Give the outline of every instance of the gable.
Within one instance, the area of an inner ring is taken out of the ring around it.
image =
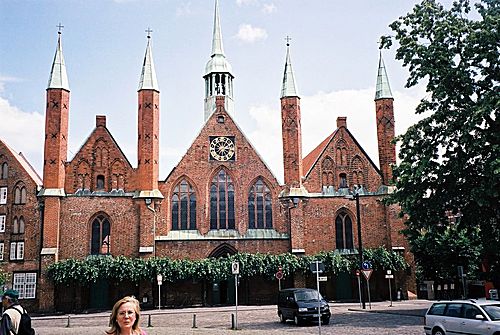
[[[324,192],[324,188],[332,188],[336,190],[342,187],[350,187],[354,185],[361,185],[369,191],[376,191],[382,182],[381,172],[366,153],[346,127],[340,127],[323,141],[304,158],[305,176],[304,184],[309,192]]]
[[[9,168],[13,168],[12,161],[15,161],[20,167],[27,175],[37,186],[39,189],[42,185],[42,179],[21,152],[17,153],[4,142],[0,139],[0,155],[6,155],[5,160],[10,161]],[[11,156],[12,160],[7,158],[7,156]],[[0,164],[4,163],[0,158]]]

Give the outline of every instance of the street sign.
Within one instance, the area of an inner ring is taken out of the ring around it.
[[[280,271],[277,271],[275,275],[276,279],[280,280],[283,279],[283,272],[279,270]]]
[[[355,274],[358,278],[360,275],[360,271],[358,270],[356,270]]]
[[[235,261],[236,262],[232,262],[232,266],[231,267],[233,276],[234,275],[238,275],[239,273],[239,262]]]
[[[163,278],[161,274],[159,274],[158,273],[157,278],[158,285],[162,285],[162,280]]]
[[[384,278],[389,279],[393,279],[394,277],[395,276],[391,274],[389,275],[390,274],[384,276],[386,277]]]
[[[318,281],[327,281],[327,276],[319,276],[318,279]]]
[[[373,271],[372,269],[363,269],[362,272],[367,281],[369,281],[371,275]]]
[[[316,273],[316,272],[320,273],[324,272],[325,268],[324,269],[324,264],[321,262],[317,261],[317,262],[310,263],[310,270],[312,273]],[[316,264],[318,264],[318,271],[316,271]]]
[[[363,270],[367,270],[372,269],[372,264],[368,261],[364,261],[362,264],[362,268]]]

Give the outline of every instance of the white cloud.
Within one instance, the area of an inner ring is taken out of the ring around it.
[[[244,6],[253,4],[257,4],[259,2],[256,0],[236,0],[237,5],[240,6]]]
[[[301,96],[302,137],[303,151],[304,157],[318,145],[337,128],[336,121],[338,116],[347,116],[347,127],[374,163],[378,166],[378,153],[374,96],[375,88],[371,87],[363,90],[348,90],[329,92],[330,93],[320,92],[312,96]],[[281,111],[268,105],[251,106],[249,113],[257,124],[256,129],[248,137],[281,183],[283,179],[281,124]],[[423,92],[422,87],[402,92],[394,92],[395,100],[394,104],[396,128],[396,135],[404,133],[408,127],[416,122],[420,118],[413,114]]]
[[[5,83],[12,82],[18,82],[23,81],[20,79],[15,77],[1,76],[0,74],[0,93],[4,92],[5,87]]]
[[[8,100],[0,97],[0,123],[0,138],[8,144],[14,151],[23,153],[40,175],[42,171],[41,163],[43,159],[43,141],[39,141],[44,138],[44,115],[34,112],[33,113],[25,112],[16,107],[11,105]]]
[[[272,3],[267,3],[269,4],[263,4],[261,9],[263,13],[268,14],[270,14],[277,11],[277,7]]]
[[[265,40],[268,36],[266,30],[262,28],[256,27],[252,27],[252,25],[248,24],[241,24],[239,27],[238,34],[237,32],[236,38],[240,40],[241,41],[251,43],[261,40]]]

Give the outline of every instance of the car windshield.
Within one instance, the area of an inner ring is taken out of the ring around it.
[[[316,291],[311,291],[300,291],[295,293],[295,297],[296,301],[301,301],[318,300],[318,292]],[[321,295],[319,295],[319,298],[322,299]]]
[[[484,310],[493,321],[500,321],[500,304],[496,304],[494,305],[486,305],[482,306]]]

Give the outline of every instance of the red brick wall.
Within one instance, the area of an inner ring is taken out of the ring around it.
[[[392,165],[396,164],[396,157],[395,144],[391,143],[395,136],[395,124],[393,106],[393,99],[381,99],[376,101],[377,134],[378,140],[379,158],[380,168],[382,172],[385,184],[388,185],[392,182]]]
[[[301,183],[301,179],[303,175],[302,156],[301,123],[300,100],[298,97],[286,97],[281,99],[282,134],[284,174],[284,183],[289,187],[299,187]]]

